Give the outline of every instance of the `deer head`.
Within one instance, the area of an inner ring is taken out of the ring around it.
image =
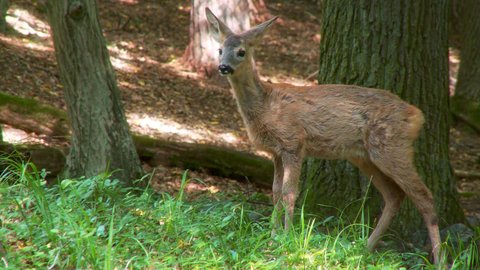
[[[241,66],[248,59],[250,59],[253,53],[253,45],[259,41],[264,33],[278,17],[275,17],[252,28],[240,34],[233,33],[226,24],[216,17],[209,8],[205,8],[206,15],[209,26],[209,30],[214,39],[221,44],[221,48],[219,50],[219,63],[218,70],[221,75],[225,76],[233,74],[237,68]]]

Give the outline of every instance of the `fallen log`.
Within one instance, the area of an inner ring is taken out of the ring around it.
[[[60,174],[63,169],[65,162],[65,152],[61,149],[55,147],[47,146],[39,144],[9,144],[4,142],[0,142],[0,154],[4,154],[11,155],[12,158],[15,159],[19,158],[24,161],[29,161],[35,164],[36,167],[40,170],[45,169],[47,175],[47,179],[53,179]]]
[[[264,187],[271,187],[273,176],[273,166],[272,162],[265,158],[248,153],[241,152],[231,149],[212,145],[174,142],[151,138],[144,136],[134,135],[133,138],[140,158],[152,166],[161,165],[169,167],[178,167],[196,170],[206,170],[209,174],[245,181],[250,181]]]
[[[265,158],[248,153],[214,145],[174,142],[161,139],[138,135],[133,135],[137,151],[141,160],[153,167],[157,166],[176,167],[195,170],[204,170],[213,175],[235,179],[242,181],[249,181],[263,187],[270,187],[273,179],[273,163]],[[0,121],[13,127],[34,133],[63,138],[67,141],[69,140],[69,128],[66,113],[58,109],[46,105],[42,105],[33,100],[0,94]],[[32,162],[40,168],[44,168],[53,175],[59,174],[65,162],[65,154],[61,154],[62,158],[57,155],[61,153],[68,153],[67,149],[61,149],[53,147],[21,145],[11,146],[3,146],[3,150],[15,148],[20,152],[25,152]]]

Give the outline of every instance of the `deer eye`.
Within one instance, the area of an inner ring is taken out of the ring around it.
[[[237,53],[237,56],[240,57],[244,57],[246,53],[245,50],[241,49],[239,49]]]
[[[218,51],[220,56],[221,54],[222,56],[222,49],[220,49]]]

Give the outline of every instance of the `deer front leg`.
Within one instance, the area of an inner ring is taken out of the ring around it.
[[[275,155],[273,159],[274,167],[274,176],[272,190],[274,210],[273,211],[273,220],[274,224],[273,225],[272,236],[276,235],[275,234],[275,230],[281,227],[282,218],[283,214],[282,197],[282,192],[283,174],[284,170],[282,162],[282,157]]]
[[[296,199],[298,195],[298,190],[300,171],[301,171],[302,159],[299,155],[287,154],[282,155],[283,169],[282,199],[285,209],[286,207],[285,220],[285,229],[287,230],[293,223],[293,216],[295,204]]]

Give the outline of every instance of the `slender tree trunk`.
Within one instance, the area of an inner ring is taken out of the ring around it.
[[[6,21],[6,14],[10,4],[9,1],[10,0],[0,0],[0,33],[5,33],[6,31],[7,24]]]
[[[463,99],[476,102],[480,102],[480,1],[476,0],[456,0],[454,8],[454,18],[457,22],[454,31],[456,31],[459,36],[460,56],[461,60],[457,80],[455,95]]]
[[[320,54],[319,84],[335,83],[352,84],[390,90],[423,110],[426,122],[416,145],[416,164],[420,174],[433,193],[442,225],[458,222],[463,216],[458,204],[448,154],[449,129],[447,21],[447,1],[364,1],[328,0],[323,3]],[[311,207],[325,209],[324,204],[342,209],[353,202],[359,206],[368,184],[367,180],[359,175],[358,170],[346,162],[340,161],[322,161],[308,160],[305,164],[303,174],[303,191],[307,193],[306,204]],[[413,232],[424,231],[422,218],[411,202],[405,202],[393,225],[404,237],[417,235]],[[381,196],[375,192],[368,195],[367,207],[372,219],[380,212]],[[356,214],[359,207],[348,207]]]
[[[97,6],[95,0],[86,0],[82,1],[68,0],[63,1],[49,0],[47,4],[49,18],[54,40],[55,50],[61,78],[63,83],[68,113],[72,128],[71,148],[66,163],[65,173],[67,177],[91,176],[96,175],[108,169],[115,170],[114,176],[129,184],[140,176],[142,169],[128,127],[116,82],[114,70],[111,64],[105,42],[99,22]]]
[[[218,50],[220,46],[211,36],[208,32],[208,26],[205,15],[205,8],[208,7],[236,33],[240,33],[250,28],[249,15],[249,0],[191,0],[190,27],[190,42],[185,51],[183,58],[184,62],[188,64],[194,71],[209,77],[217,73],[218,59]]]

